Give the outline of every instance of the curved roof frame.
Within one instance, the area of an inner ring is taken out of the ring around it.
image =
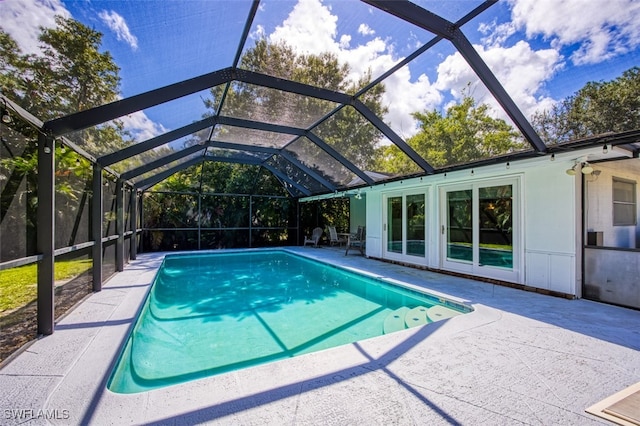
[[[268,153],[282,157],[329,192],[335,192],[338,187],[288,153],[285,148],[304,136],[369,186],[375,183],[367,174],[312,131],[347,106],[351,106],[369,123],[410,158],[426,174],[433,174],[436,170],[359,99],[370,89],[442,40],[449,40],[492,94],[536,153],[546,153],[547,147],[463,33],[460,27],[498,1],[487,0],[454,23],[406,0],[360,0],[370,5],[435,34],[434,38],[353,95],[335,91],[238,68],[238,64],[260,1],[254,0],[252,4],[232,66],[90,109],[48,121],[43,126],[43,130],[51,136],[56,137],[97,125],[161,104],[224,84],[221,100],[214,115],[98,158],[97,163],[103,168],[210,127],[209,138],[203,144],[188,147],[122,174],[122,178],[129,179],[156,170],[185,157],[202,151],[202,155],[165,170],[159,170],[157,174],[136,183],[136,187],[145,189],[165,179],[172,174],[203,161],[245,162],[265,167],[300,193],[310,195],[311,191],[268,164],[268,160],[231,158],[207,155],[207,148],[214,147]],[[220,115],[229,89],[234,82],[246,83],[336,103],[336,107],[307,128],[298,128],[265,122],[234,118]],[[269,148],[215,141],[210,140],[217,125],[226,125],[297,136],[283,147]]]

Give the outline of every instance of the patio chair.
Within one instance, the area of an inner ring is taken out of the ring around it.
[[[353,234],[348,237],[346,248],[345,257],[348,253],[350,248],[358,248],[361,254],[364,255],[366,236],[366,231],[364,226],[358,226],[356,234]]]
[[[341,247],[343,243],[347,243],[347,239],[338,235],[337,231],[335,226],[328,226],[329,236],[329,242],[331,246],[337,244]]]
[[[315,247],[318,247],[319,242],[322,236],[323,232],[322,228],[318,227],[317,227],[313,229],[311,237],[309,237],[305,236],[304,243],[303,245],[306,246],[307,244],[311,244]]]

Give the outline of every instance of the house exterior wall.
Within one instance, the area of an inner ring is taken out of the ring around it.
[[[604,249],[597,247],[587,247],[585,251],[585,297],[596,300],[640,309],[640,286],[638,282],[638,277],[640,273],[640,250],[618,250]]]
[[[366,223],[366,200],[364,196],[360,199],[356,199],[355,197],[351,197],[349,205],[350,207],[350,227],[349,232],[354,233],[357,231],[358,226],[365,225]]]
[[[640,159],[634,159],[592,164],[597,173],[585,179],[585,229],[587,234],[592,233],[590,242],[588,235],[584,264],[584,297],[609,303],[640,309],[640,285],[637,280],[640,273],[640,219],[637,204],[640,194],[639,186],[640,180]],[[614,178],[636,183],[636,225],[613,226],[613,186]]]
[[[623,226],[613,226],[613,179],[617,178],[629,181],[636,182],[636,203],[640,198],[640,170],[637,159],[606,163],[598,163],[593,165],[595,170],[600,172],[598,176],[591,176],[586,179],[586,198],[585,202],[586,228],[587,232],[600,232],[602,237],[601,245],[606,247],[627,248],[640,248],[640,226],[635,225]],[[640,209],[636,209],[636,223],[640,225]]]
[[[581,175],[568,176],[565,171],[575,163],[576,154],[556,155],[552,162],[549,156],[512,162],[507,169],[505,164],[490,165],[472,170],[465,170],[399,181],[367,188],[366,193],[367,256],[384,259],[386,195],[426,193],[426,253],[423,260],[408,256],[401,261],[438,269],[447,269],[443,264],[441,244],[441,227],[443,223],[442,188],[452,185],[506,179],[515,179],[518,187],[515,195],[518,208],[513,213],[519,215],[518,247],[514,247],[514,255],[521,258],[512,282],[540,289],[580,296],[581,275],[580,270],[582,213],[581,202]],[[491,273],[476,275],[492,278]]]

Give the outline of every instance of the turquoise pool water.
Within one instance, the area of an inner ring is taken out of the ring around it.
[[[349,343],[446,318],[471,311],[469,307],[417,291],[388,284],[381,281],[283,251],[271,250],[211,254],[167,255],[109,381],[108,388],[117,393],[135,393],[299,355]]]

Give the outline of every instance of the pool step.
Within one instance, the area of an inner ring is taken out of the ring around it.
[[[405,323],[407,328],[409,328],[426,324],[429,322],[427,315],[428,309],[422,306],[418,306],[408,311],[405,316]]]
[[[405,321],[406,313],[411,310],[407,307],[401,307],[390,313],[385,319],[383,325],[383,330],[384,334],[386,334],[405,329],[406,327]]]
[[[399,308],[389,314],[385,319],[383,325],[383,332],[386,334],[405,329],[423,325],[433,322],[444,320],[461,314],[459,312],[444,306],[437,305],[429,308],[423,306],[419,306],[414,308],[404,307]]]
[[[461,314],[459,312],[444,306],[437,305],[432,307],[427,310],[427,316],[430,322],[434,322],[450,318]]]
[[[405,329],[426,324],[430,322],[427,315],[428,312],[428,308],[421,306],[411,308],[404,306],[406,307],[401,307],[390,313],[384,320],[383,329],[384,334],[386,334]]]

